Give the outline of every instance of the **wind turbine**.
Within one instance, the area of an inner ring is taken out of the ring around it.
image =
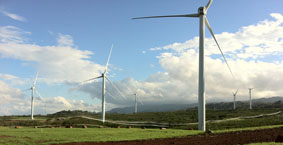
[[[206,17],[207,11],[211,4],[213,0],[209,0],[209,1],[205,7],[203,6],[198,8],[198,13],[191,14],[177,15],[156,16],[144,17],[140,17],[134,18],[132,19],[137,19],[156,18],[177,17],[189,17],[198,18],[200,19],[200,23],[199,40],[199,78],[198,97],[198,103],[199,101],[198,108],[198,129],[201,130],[205,131],[206,130],[205,119],[206,115],[205,114],[205,89],[204,70],[204,49],[205,29],[205,24],[209,30],[219,49],[229,70],[233,77],[234,78],[233,74],[222,51],[216,39],[212,30]]]
[[[252,109],[252,101],[251,96],[253,88],[247,88],[249,89],[250,101],[250,108],[248,109]]]
[[[38,77],[38,73],[39,74],[37,71],[36,76],[34,80],[33,85],[31,86],[32,87],[23,91],[31,90],[31,120],[35,119],[34,118],[33,116],[34,114],[34,94],[36,91],[36,94],[42,98],[37,89],[36,90],[36,85]]]
[[[234,111],[236,108],[236,95],[239,89],[239,87],[235,93],[233,91],[232,93],[234,97]]]
[[[135,114],[137,114],[138,110],[138,99],[139,101],[143,106],[143,103],[142,103],[137,95],[137,93],[136,93],[132,95],[135,95]]]
[[[105,68],[104,72],[99,76],[94,78],[92,78],[88,80],[82,82],[82,83],[85,82],[91,81],[97,79],[102,78],[102,121],[104,124],[105,120],[105,103],[106,87],[106,79],[112,84],[113,84],[107,76],[106,77],[107,72],[110,59],[112,51],[113,45],[112,43],[112,47],[111,47],[107,62]]]

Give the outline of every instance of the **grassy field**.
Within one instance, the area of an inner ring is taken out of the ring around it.
[[[28,145],[37,144],[50,144],[55,143],[78,142],[97,142],[110,141],[133,140],[139,140],[159,138],[163,138],[178,137],[190,135],[196,135],[202,133],[201,131],[184,130],[166,129],[168,130],[152,129],[141,129],[133,128],[129,129],[123,128],[89,128],[85,129],[79,128],[23,128],[17,129],[13,128],[1,127],[0,130],[0,144],[14,145],[15,144],[24,144]]]
[[[85,128],[87,129],[79,128],[19,128],[19,129],[4,127],[0,127],[0,144],[8,145],[21,144],[31,145],[44,144],[51,144],[73,142],[98,142],[111,141],[134,140],[140,140],[160,138],[164,138],[179,137],[191,135],[196,135],[201,134],[204,132],[193,130],[185,130],[167,129],[165,130],[155,129],[121,128]],[[267,126],[246,128],[236,129],[220,130],[213,132],[216,133],[231,132],[236,131],[253,130],[282,127],[283,125],[277,125],[273,126]],[[256,145],[274,144],[276,143],[262,143],[258,144],[251,144]]]
[[[162,130],[158,128],[153,128],[145,126],[148,129],[139,129],[143,126],[131,126],[135,128],[128,129],[126,125],[107,123],[104,124],[105,128],[98,128],[102,123],[98,121],[79,117],[77,116],[86,116],[99,119],[101,114],[91,114],[83,112],[74,112],[66,111],[54,115],[42,116],[35,116],[35,120],[30,120],[29,116],[0,116],[0,126],[6,126],[4,127],[0,127],[0,144],[46,144],[72,142],[89,142],[110,141],[133,140],[138,140],[160,138],[166,138],[200,134],[201,132],[197,131],[197,124],[185,124],[188,123],[193,123],[197,122],[197,110],[192,109],[190,110],[185,110],[169,112],[156,112],[132,114],[106,114],[106,118],[109,120],[138,121],[147,121],[161,123],[167,123],[170,129]],[[216,121],[207,122],[207,129],[211,130],[215,133],[231,132],[236,131],[261,129],[279,127],[283,127],[283,113],[273,116],[269,116],[250,119],[240,119],[224,120],[239,117],[248,116],[252,116],[277,112],[283,110],[280,108],[266,108],[264,109],[242,110],[207,110],[207,120],[223,120],[214,122]],[[62,127],[68,126],[79,127],[77,128],[47,128],[52,126]],[[79,128],[85,123],[88,127],[87,129]],[[23,126],[23,128],[15,129],[14,126]],[[40,128],[31,128],[37,126]],[[114,128],[118,126],[122,128]]]
[[[5,126],[9,127],[18,126],[61,126],[71,125],[73,126],[77,125],[86,124],[91,127],[96,127],[103,124],[101,122],[77,117],[78,116],[87,116],[93,118],[100,119],[100,114],[89,114],[80,112],[78,113],[65,111],[64,113],[59,113],[55,115],[41,116],[35,116],[35,120],[30,120],[29,116],[4,116],[0,117],[0,126]],[[190,110],[186,110],[167,112],[152,112],[133,114],[106,114],[106,119],[114,121],[131,121],[129,122],[138,121],[164,123],[170,128],[181,129],[197,129],[197,124],[187,124],[190,123],[197,123],[197,110],[193,109],[188,109]],[[217,130],[233,128],[252,127],[271,125],[278,125],[283,124],[283,115],[279,114],[281,115],[260,118],[248,119],[238,119],[221,122],[207,122],[207,128],[213,130]],[[283,111],[283,109],[279,108],[270,108],[264,109],[260,109],[246,110],[207,110],[207,120],[222,120],[229,119],[237,117],[249,116],[253,116],[262,114],[275,113],[273,112]],[[122,127],[127,127],[120,124],[106,123],[106,125],[110,127],[114,127],[119,125]],[[147,128],[150,126],[146,126]]]

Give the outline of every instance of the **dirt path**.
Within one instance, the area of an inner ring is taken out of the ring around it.
[[[131,141],[107,142],[89,143],[83,142],[85,143],[71,143],[61,144],[64,145],[117,145],[229,145],[244,144],[260,142],[274,142],[277,138],[279,135],[283,135],[283,128],[277,128],[273,129],[269,129],[252,131],[246,131],[229,133],[215,134],[208,135],[190,136],[180,138],[158,139],[153,140]]]

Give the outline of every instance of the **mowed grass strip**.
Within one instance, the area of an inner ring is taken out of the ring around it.
[[[99,142],[112,141],[135,140],[140,140],[161,138],[165,138],[180,137],[184,136],[201,134],[201,131],[189,130],[184,130],[168,129],[164,130],[156,129],[146,129],[130,128],[132,129],[124,128],[89,128],[85,129],[79,128],[22,128],[18,129],[1,127],[0,130],[0,144],[26,144],[30,145],[35,144],[49,144],[56,143],[79,142]]]

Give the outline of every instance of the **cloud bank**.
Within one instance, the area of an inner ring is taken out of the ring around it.
[[[0,27],[0,41],[3,43],[0,43],[0,57],[5,58],[9,58],[18,60],[22,61],[26,65],[35,66],[40,72],[41,80],[50,83],[75,82],[79,82],[87,79],[91,76],[98,76],[105,66],[100,65],[89,60],[91,55],[93,55],[92,51],[83,50],[73,47],[73,40],[71,36],[67,35],[59,34],[57,39],[58,45],[50,46],[42,46],[28,42],[24,36],[23,38],[23,34],[29,33],[22,30],[16,27],[12,26],[7,26],[3,27]]]

